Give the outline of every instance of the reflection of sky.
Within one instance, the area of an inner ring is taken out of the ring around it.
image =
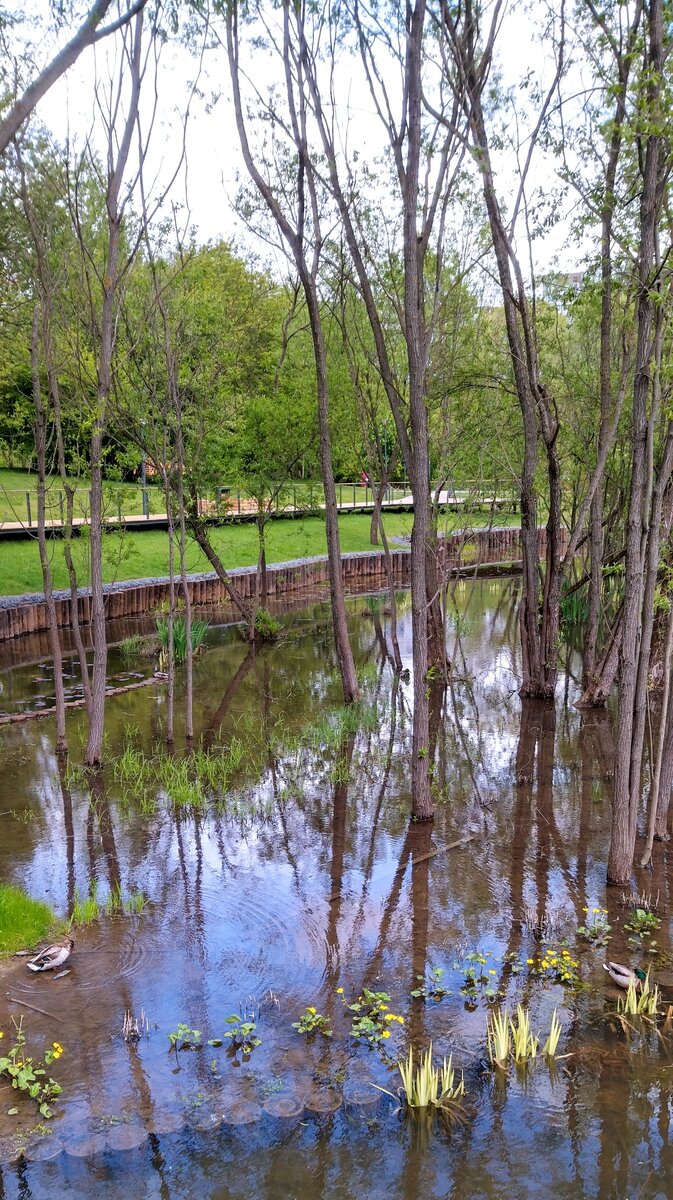
[[[84,896],[95,879],[102,898],[118,876],[124,894],[141,888],[150,899],[143,916],[107,918],[77,932],[71,973],[61,981],[28,974],[22,964],[10,967],[9,1001],[0,1001],[0,1029],[17,999],[56,1015],[68,1056],[62,1060],[66,1097],[82,1096],[88,1114],[118,1112],[147,1115],[148,1107],[186,1109],[199,1092],[216,1110],[223,1087],[262,1102],[270,1078],[307,1087],[318,1078],[374,1079],[390,1087],[390,1076],[376,1054],[350,1048],[336,987],[352,997],[365,986],[387,990],[415,1040],[432,1038],[439,1054],[453,1052],[467,1073],[472,1116],[463,1143],[457,1136],[449,1162],[441,1143],[411,1171],[410,1142],[401,1126],[372,1129],[365,1142],[344,1117],[314,1136],[334,1186],[302,1175],[306,1130],[290,1145],[262,1125],[249,1142],[265,1149],[260,1161],[243,1143],[235,1161],[222,1145],[214,1169],[193,1143],[187,1155],[206,1195],[243,1194],[276,1195],[264,1172],[271,1163],[301,1196],[345,1195],[417,1195],[406,1179],[424,1180],[428,1195],[501,1196],[517,1193],[544,1197],[551,1179],[562,1194],[611,1196],[615,1175],[595,1175],[601,1137],[609,1154],[611,1132],[600,1125],[604,1090],[595,1070],[581,1085],[581,1110],[595,1114],[589,1156],[569,1133],[579,1101],[567,1070],[552,1085],[542,1064],[526,1086],[514,1077],[502,1088],[480,1085],[479,1064],[485,1053],[486,1004],[467,1012],[459,992],[469,951],[480,949],[512,999],[525,996],[536,1028],[546,1026],[556,1005],[567,1029],[572,1015],[559,988],[546,989],[528,977],[525,961],[538,947],[522,923],[524,905],[548,908],[572,937],[586,903],[603,902],[609,815],[594,750],[579,738],[579,715],[559,701],[553,747],[526,731],[516,690],[515,585],[495,579],[460,586],[447,645],[455,669],[440,723],[434,765],[437,810],[434,826],[408,829],[412,685],[403,683],[391,704],[392,675],[384,654],[388,632],[383,602],[360,597],[350,602],[350,633],[364,681],[365,704],[377,712],[341,749],[351,767],[334,772],[337,755],[314,731],[340,700],[325,607],[315,606],[299,620],[290,616],[283,644],[246,661],[246,647],[227,633],[197,662],[196,720],[219,743],[241,739],[245,766],[222,806],[203,815],[139,814],[110,769],[93,804],[80,778],[71,786],[73,843],[65,842],[67,803],[51,747],[52,727],[47,721],[4,729],[0,806],[0,872],[64,912],[75,885]],[[167,1032],[181,1021],[222,1037],[226,1017],[270,988],[280,1002],[261,1016],[262,1043],[246,1067],[233,1068],[223,1051],[181,1057],[178,1072],[166,1054]],[[148,753],[161,745],[161,691],[143,689],[108,702],[109,753],[118,752],[128,734]],[[124,1011],[142,1009],[159,1028],[139,1051],[143,1083],[118,1035]],[[314,1004],[334,1020],[334,1042],[306,1048],[290,1028],[306,1004]],[[423,966],[442,966],[451,995],[440,1004],[412,1005],[408,994]],[[532,782],[515,783],[517,753],[523,743],[532,745]],[[51,1020],[27,1009],[34,1037],[53,1037]],[[181,1160],[167,1148],[172,1177],[167,1196],[180,1196]],[[503,955],[511,950],[525,966],[518,977],[503,972]],[[599,960],[585,953],[582,971],[597,983]],[[400,618],[400,643],[409,653],[409,609]],[[554,791],[538,782],[543,749]],[[470,832],[471,844],[442,853],[441,847]],[[549,708],[532,711],[533,729],[549,719]],[[112,1171],[109,1195],[120,1195],[121,1176]],[[84,723],[78,713],[69,719],[72,733]],[[339,1173],[346,1147],[352,1168]],[[223,707],[233,677],[240,682]],[[546,1175],[534,1167],[544,1152]],[[394,1050],[406,1044],[400,1029]]]

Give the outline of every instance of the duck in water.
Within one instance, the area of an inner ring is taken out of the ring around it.
[[[646,978],[645,973],[639,968],[632,969],[613,962],[609,962],[602,965],[614,983],[621,988],[626,989],[633,983],[638,990]]]

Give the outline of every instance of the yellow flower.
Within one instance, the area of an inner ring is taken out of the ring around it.
[[[308,1006],[306,1011],[312,1014],[316,1014],[316,1008],[312,1006]]]
[[[497,973],[495,969],[489,969],[489,975],[496,975],[496,973]]]
[[[392,1021],[397,1019],[395,1015],[389,1012],[387,1014],[386,1012],[384,1019],[387,1021]]]
[[[381,1037],[384,1038],[388,1038],[392,1035],[390,1035],[390,1030],[387,1029],[382,1032]]]
[[[0,1031],[0,1039],[4,1037],[4,1032],[2,1031]]]
[[[396,1020],[401,1024],[403,1025],[405,1023],[404,1021],[404,1017],[400,1016],[397,1016]]]
[[[384,1004],[381,1004],[380,1007],[380,1011],[385,1012],[388,1010],[388,1006]]]
[[[534,963],[534,959],[530,958],[526,960],[528,965],[533,965]]]
[[[340,987],[336,989],[336,994],[339,995],[343,995],[344,991],[343,987]]]
[[[582,910],[583,912],[588,913],[588,907],[583,907]]]
[[[599,914],[601,911],[601,909],[596,907],[592,909],[592,914]]]

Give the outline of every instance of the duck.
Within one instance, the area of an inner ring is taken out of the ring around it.
[[[27,963],[28,969],[36,972],[54,969],[61,966],[66,962],[74,948],[74,940],[69,936],[65,936],[41,950],[37,956]]]
[[[609,962],[602,965],[609,975],[612,981],[621,988],[626,989],[632,984],[637,988],[641,987],[646,978],[645,972],[638,968],[632,968],[621,965],[615,962]]]

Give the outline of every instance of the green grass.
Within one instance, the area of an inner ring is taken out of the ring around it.
[[[168,575],[168,539],[164,530],[140,532],[134,530],[128,533],[107,533],[105,539],[105,582]],[[322,517],[294,520],[281,519],[270,524],[267,535],[267,562],[272,563],[326,553],[325,527]],[[37,544],[33,541],[12,541],[0,541],[0,595],[12,595],[43,591]],[[227,568],[254,566],[257,560],[257,533],[253,524],[231,524],[212,530],[212,541]],[[369,539],[370,517],[364,514],[352,514],[339,517],[342,553],[372,550]],[[68,587],[61,540],[55,538],[51,544],[53,583],[56,588]],[[412,514],[386,513],[383,521],[389,537],[408,535],[411,529]],[[187,568],[191,572],[209,571],[210,566],[195,543],[189,543]],[[87,537],[76,540],[75,550],[81,569],[81,587],[89,583],[86,569]],[[462,526],[465,518],[460,514],[448,514],[444,519],[449,530]],[[498,514],[495,521],[500,525],[519,524],[518,516]],[[488,522],[488,515],[477,515],[471,519],[475,527]]]
[[[56,923],[56,917],[47,904],[33,899],[19,888],[9,884],[0,884],[0,954],[14,953],[18,950],[33,947],[44,938]]]

